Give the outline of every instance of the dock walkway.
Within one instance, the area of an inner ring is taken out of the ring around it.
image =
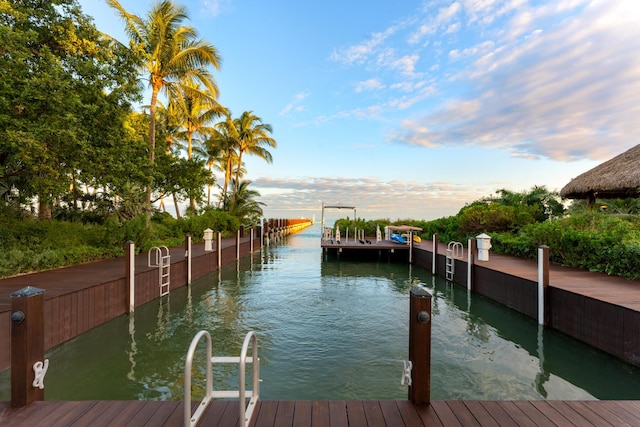
[[[250,426],[257,427],[319,426],[324,427],[369,426],[412,427],[503,426],[640,426],[640,403],[635,401],[552,401],[434,401],[428,406],[413,405],[409,400],[357,401],[330,400],[326,401],[259,401]],[[79,401],[56,402],[40,401],[18,409],[10,408],[4,403],[0,403],[0,424],[7,427],[38,426],[98,427],[117,426],[182,426],[183,403],[175,401]],[[238,426],[238,402],[220,400],[211,403],[198,424],[204,426]]]
[[[408,401],[331,401],[260,401],[254,412],[253,426],[494,426],[565,426],[635,426],[640,425],[640,401],[469,401],[465,400],[445,401],[434,401],[428,406],[417,406]],[[121,425],[182,426],[183,406],[179,401],[40,401],[21,408],[11,408],[9,402],[0,402],[0,425],[5,426],[94,426]],[[73,291],[83,286],[87,287],[122,276],[123,260],[108,260],[0,280],[0,312],[10,310],[10,293],[27,285],[46,288],[47,298]],[[550,282],[551,286],[640,312],[640,283],[604,274],[551,265]],[[489,260],[481,262],[482,267],[531,280],[537,280],[537,262],[492,253]],[[209,426],[234,426],[238,424],[237,401],[215,401],[208,407],[201,424]],[[146,254],[136,257],[136,265],[146,269]],[[417,250],[432,251],[431,242],[424,240]],[[184,248],[172,249],[172,256],[184,256]],[[437,254],[444,254],[447,246],[439,244]],[[194,254],[205,249],[200,245],[193,245]],[[222,244],[234,245],[233,240]]]

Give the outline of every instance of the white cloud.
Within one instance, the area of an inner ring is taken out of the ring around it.
[[[217,16],[227,9],[229,0],[201,0],[201,9],[204,14],[212,16]]]
[[[436,33],[440,28],[446,28],[450,26],[457,15],[461,12],[462,8],[461,4],[458,2],[454,2],[448,6],[440,8],[437,15],[434,17],[427,15],[427,22],[419,26],[409,37],[409,43],[413,44],[421,42],[424,38],[427,35]]]
[[[632,1],[595,1],[585,8],[576,0],[520,12],[509,22],[509,35],[500,41],[488,40],[470,48],[449,51],[449,59],[462,62],[456,80],[458,87],[464,87],[459,100],[446,102],[420,120],[403,122],[394,134],[395,138],[406,143],[426,146],[473,143],[505,149],[520,157],[544,157],[564,161],[586,158],[604,160],[638,143],[640,108],[640,27],[637,20],[640,3]],[[502,13],[519,3],[508,3],[495,13]],[[572,18],[563,15],[568,9],[577,12]],[[496,9],[494,3],[486,2],[483,7]]]
[[[279,115],[282,116],[286,115],[292,111],[300,112],[304,110],[302,103],[310,94],[310,92],[306,91],[305,92],[301,92],[294,95],[292,100],[279,112]]]
[[[376,52],[378,47],[389,37],[395,32],[395,28],[391,27],[386,30],[387,31],[374,33],[370,38],[362,43],[337,49],[335,49],[330,56],[331,60],[349,65],[354,64],[362,64],[372,55]]]
[[[385,86],[381,83],[379,79],[375,78],[372,78],[365,81],[360,82],[356,84],[355,92],[358,93],[365,91],[370,91],[374,90],[383,89]]]

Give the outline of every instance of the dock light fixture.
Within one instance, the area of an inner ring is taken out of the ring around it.
[[[428,323],[430,320],[430,314],[426,311],[420,311],[417,315],[417,319],[419,323],[424,324]]]
[[[25,315],[23,311],[19,310],[20,311],[16,311],[11,314],[11,319],[13,323],[18,324],[22,323],[25,319],[26,316]]]

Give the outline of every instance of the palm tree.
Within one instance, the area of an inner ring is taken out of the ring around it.
[[[164,134],[165,142],[165,147],[167,155],[171,155],[172,148],[176,146],[180,147],[181,145],[178,138],[179,128],[178,121],[179,123],[178,113],[173,103],[171,103],[166,107],[160,103],[157,109],[159,126],[161,130],[159,133]],[[176,218],[180,219],[181,216],[176,193],[172,192],[173,201],[176,214]],[[165,212],[164,203],[164,197],[160,197],[160,203],[161,207]]]
[[[262,119],[254,114],[250,111],[244,111],[240,117],[234,120],[235,131],[237,132],[237,143],[238,161],[236,167],[236,172],[235,181],[239,183],[240,177],[240,169],[242,165],[242,158],[244,153],[257,156],[263,159],[268,163],[272,163],[272,156],[267,147],[275,148],[277,145],[275,140],[268,135],[273,131],[271,125],[262,123]]]
[[[263,212],[261,206],[264,206],[264,203],[256,201],[255,198],[260,196],[260,193],[254,190],[250,190],[249,187],[251,181],[246,180],[239,183],[238,185],[235,179],[232,183],[234,197],[227,208],[228,212],[237,217],[247,219],[251,222],[257,221],[262,216]]]
[[[158,96],[161,91],[167,92],[171,99],[185,82],[200,82],[211,94],[218,95],[218,90],[208,67],[219,69],[221,59],[216,48],[211,44],[198,38],[197,32],[193,27],[182,25],[188,18],[184,7],[168,0],[160,0],[151,9],[145,18],[127,12],[117,0],[107,0],[108,4],[118,12],[125,24],[125,30],[130,39],[131,48],[138,57],[141,65],[148,77],[151,88],[150,114],[149,167],[153,169],[155,157],[155,143],[156,109]],[[150,218],[152,184],[151,171],[145,202],[147,206],[147,217]]]
[[[216,124],[214,130],[211,134],[207,143],[212,149],[221,150],[220,157],[226,161],[223,168],[225,178],[220,199],[219,207],[227,196],[227,191],[229,183],[231,179],[233,168],[238,162],[238,155],[236,149],[238,145],[238,135],[237,130],[229,112],[227,112],[226,119]]]
[[[177,114],[177,120],[182,130],[175,135],[187,142],[187,158],[192,160],[193,154],[194,137],[197,135],[205,135],[213,131],[212,122],[226,111],[216,100],[215,96],[207,91],[203,91],[200,86],[189,84],[185,84],[179,96],[172,100],[172,103],[175,107]],[[190,208],[195,211],[196,207],[195,198],[190,198]]]
[[[177,137],[181,138],[187,142],[187,159],[193,158],[193,139],[195,135],[205,135],[213,131],[213,126],[210,126],[214,119],[224,114],[226,110],[217,102],[215,95],[210,93],[198,86],[191,84],[185,84],[180,94],[171,102],[176,110],[178,123],[181,127],[181,132],[177,133]]]

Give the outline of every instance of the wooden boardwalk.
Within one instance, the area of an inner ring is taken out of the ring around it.
[[[392,427],[411,426],[441,426],[445,427],[468,426],[640,426],[640,402],[630,401],[482,401],[434,401],[428,406],[417,406],[406,400],[358,401],[331,400],[327,401],[259,401],[251,425],[257,427],[313,426],[330,427],[359,426],[388,426]],[[14,409],[0,402],[0,425],[7,427],[20,426],[73,426],[78,427],[137,426],[182,426],[183,403],[174,401],[69,401],[65,402],[35,402],[24,408]],[[210,404],[199,424],[203,426],[238,426],[238,402],[221,400]]]

